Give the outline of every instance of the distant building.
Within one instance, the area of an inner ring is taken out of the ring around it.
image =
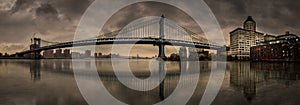
[[[280,35],[278,36],[273,40],[262,42],[257,44],[257,46],[251,47],[251,60],[258,61],[300,61],[300,41],[299,43],[300,38],[297,35],[291,34],[288,32],[284,35]]]
[[[202,57],[208,57],[209,53],[209,51],[204,51],[204,49],[194,48],[189,48],[189,57],[188,55],[189,60],[199,60],[200,55]]]
[[[264,36],[264,41],[268,41],[275,40],[277,38],[273,35],[268,35],[268,34]]]
[[[63,54],[64,56],[64,58],[71,58],[71,54],[70,49],[65,49]]]
[[[51,50],[45,50],[43,53],[43,58],[54,58],[54,52],[51,48]]]
[[[180,47],[179,51],[179,55],[182,61],[183,60],[187,60],[188,56],[187,52],[187,48],[185,47]]]
[[[54,57],[57,58],[63,58],[64,57],[62,53],[62,49],[57,49],[55,52]]]
[[[94,57],[97,58],[101,58],[106,57],[100,52],[98,53],[94,53]],[[106,56],[107,56],[107,55],[106,54]]]
[[[10,54],[6,53],[5,52],[4,57],[9,57],[9,55]]]
[[[91,50],[86,50],[85,53],[85,57],[87,57],[87,58],[91,57]]]
[[[78,52],[73,52],[71,53],[72,57],[73,58],[81,58],[81,54]]]

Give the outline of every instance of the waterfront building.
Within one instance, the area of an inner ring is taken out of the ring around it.
[[[64,58],[71,58],[71,54],[70,49],[65,49],[63,54],[64,56]]]
[[[199,48],[201,49],[197,48],[189,48],[189,57],[188,55],[189,60],[205,60],[203,59],[208,58],[209,54],[209,51],[204,51],[204,49]]]
[[[51,50],[45,50],[43,53],[43,58],[54,58],[54,52],[51,48]]]
[[[268,41],[275,40],[277,38],[273,35],[268,35],[268,34],[264,36],[264,41]]]
[[[86,59],[87,58],[91,57],[91,53],[92,55],[91,50],[86,50],[84,56],[85,54]]]
[[[300,46],[299,48],[300,42],[299,43],[300,38],[296,35],[294,34],[290,34],[288,31],[286,34],[277,36],[274,40],[267,41],[263,42],[257,44],[257,46],[251,47],[251,60],[258,61],[299,61],[300,57]]]
[[[57,49],[55,52],[54,57],[57,58],[63,58],[62,49]]]
[[[6,53],[5,52],[4,57],[9,57],[9,55],[10,54]]]
[[[230,52],[232,56],[237,58],[241,60],[249,59],[250,57],[250,49],[252,46],[256,46],[256,43],[264,41],[264,34],[256,31],[256,23],[251,16],[248,16],[248,17],[244,23],[243,28],[238,28],[230,32]]]
[[[72,52],[71,55],[72,53],[72,58],[81,58],[82,55],[78,52]]]

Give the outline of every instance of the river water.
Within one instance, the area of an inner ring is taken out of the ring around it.
[[[74,75],[72,60],[55,59],[35,60],[9,60],[1,59],[0,64],[0,105],[87,105],[88,103],[85,98],[81,93],[77,85]],[[221,105],[225,104],[234,105],[245,105],[249,104],[258,105],[293,105],[300,104],[299,96],[300,98],[300,83],[299,81],[300,65],[296,63],[270,62],[226,62],[227,66],[224,79],[220,91],[212,103],[214,105]],[[120,82],[113,72],[112,61],[109,59],[100,59],[92,60],[86,59],[80,61],[83,68],[91,68],[91,64],[95,64],[99,77],[100,75],[101,83],[106,87],[101,91],[107,91],[111,96],[106,97],[113,97],[118,100],[127,104],[140,105],[154,104],[162,101],[159,95],[159,87],[146,91],[138,91],[130,88]],[[184,78],[186,85],[182,86],[190,87],[189,81],[197,80],[197,86],[191,97],[187,101],[187,105],[196,105],[200,102],[207,85],[211,72],[211,62],[205,61],[199,62],[187,62],[189,65],[189,76]],[[166,61],[165,63],[166,73],[164,84],[164,90],[165,98],[171,97],[171,96],[179,82],[180,78],[181,66],[179,62]],[[149,59],[140,59],[142,60],[131,59],[129,62],[129,66],[136,77],[142,79],[149,77],[151,68],[157,68],[157,66],[151,64],[153,61]],[[132,85],[146,88],[153,82],[144,82],[142,83],[126,78]],[[124,61],[128,61],[128,59],[113,59],[121,64]],[[194,65],[198,65],[199,69],[194,69]],[[198,73],[200,77],[193,76]],[[101,105],[107,103],[98,103]],[[89,75],[83,75],[88,77]]]

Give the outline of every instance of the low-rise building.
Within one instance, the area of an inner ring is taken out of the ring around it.
[[[266,34],[264,37],[264,41],[268,41],[275,40],[277,38],[273,35]]]
[[[85,53],[85,58],[90,58],[92,53],[91,54],[91,50],[86,50]]]
[[[187,60],[188,59],[187,48],[185,47],[180,47],[179,51],[179,55],[181,60]]]
[[[275,38],[275,40],[273,40],[262,42],[257,44],[257,46],[251,47],[251,60],[258,61],[300,61],[300,41],[299,43],[300,38],[297,35],[291,34],[288,32],[284,35],[280,35]]]
[[[51,50],[45,50],[43,53],[43,58],[54,58],[54,52],[51,48]]]
[[[71,58],[71,53],[70,49],[66,49],[63,51],[64,53],[63,52],[64,58]]]
[[[55,52],[54,57],[57,58],[63,58],[62,49],[57,49]]]
[[[74,58],[81,58],[82,56],[82,54],[78,52],[73,52],[71,54],[73,59]]]

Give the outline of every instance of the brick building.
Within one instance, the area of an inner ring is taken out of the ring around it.
[[[257,46],[251,47],[251,60],[256,61],[300,61],[300,46],[299,48],[300,42],[299,43],[300,38],[297,35],[291,34],[288,32],[284,35],[280,35],[278,36],[273,40],[262,42],[257,44]]]

